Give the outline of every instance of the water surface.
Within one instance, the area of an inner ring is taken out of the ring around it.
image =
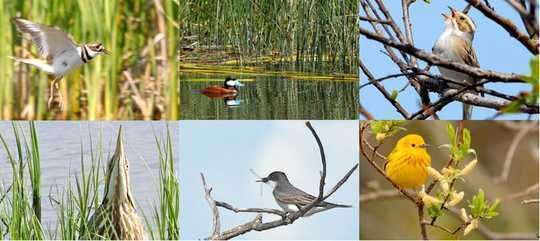
[[[80,176],[81,142],[82,142],[85,167],[89,167],[91,163],[90,156],[90,133],[92,136],[92,143],[96,149],[102,141],[102,151],[105,162],[114,152],[118,127],[122,124],[124,137],[124,143],[127,157],[130,161],[131,188],[140,216],[143,210],[146,216],[150,217],[153,206],[158,204],[159,172],[159,163],[155,137],[166,138],[167,126],[166,122],[37,122],[36,126],[38,135],[41,160],[41,188],[42,222],[45,228],[52,230],[56,229],[58,209],[52,206],[48,197],[49,193],[59,199],[57,190],[64,191],[69,183],[75,183],[75,175]],[[0,147],[0,180],[5,189],[11,184],[11,169],[5,149]],[[0,133],[6,140],[13,155],[16,151],[16,147],[11,122],[0,122]],[[167,125],[171,132],[174,150],[178,149],[178,126],[171,122]],[[18,122],[27,138],[29,139],[28,122]],[[100,178],[100,199],[104,180],[102,174]],[[106,163],[102,163],[101,169],[104,170]],[[26,176],[29,171],[25,169]]]
[[[304,79],[290,79],[276,76],[238,77],[240,80],[245,79],[250,80],[242,82],[246,85],[240,88],[240,92],[236,101],[240,104],[232,107],[227,105],[223,99],[215,98],[210,98],[199,93],[200,90],[212,85],[223,85],[222,80],[227,76],[215,75],[187,75],[183,74],[180,81],[181,91],[181,119],[311,119],[329,119],[340,120],[357,119],[358,87],[357,81]]]

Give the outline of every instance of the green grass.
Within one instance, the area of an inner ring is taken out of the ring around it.
[[[329,72],[356,73],[358,56],[358,30],[357,15],[358,1],[350,0],[304,0],[292,1],[284,0],[274,1],[252,0],[232,0],[210,1],[184,0],[180,8],[180,38],[182,47],[194,47],[194,51],[184,51],[180,53],[180,62],[197,62],[226,63],[234,63],[238,65],[248,65],[264,63],[272,63],[291,62],[295,64],[297,70],[310,72],[324,70]]]
[[[99,135],[95,146],[93,133],[88,133],[89,144],[85,144],[81,136],[80,154],[80,161],[81,169],[80,173],[70,173],[66,189],[49,189],[48,198],[57,214],[57,226],[49,229],[43,228],[40,221],[41,217],[39,204],[41,200],[40,183],[40,161],[49,161],[40,159],[39,141],[37,127],[33,122],[29,122],[29,140],[25,137],[18,122],[13,122],[13,134],[16,143],[15,147],[10,146],[6,139],[5,133],[0,133],[0,140],[8,158],[13,176],[10,183],[6,185],[0,178],[0,237],[4,239],[19,240],[65,239],[72,240],[90,236],[87,221],[93,212],[101,203],[102,198],[99,191],[100,181],[104,179],[104,165],[109,157],[104,158],[102,136]],[[138,208],[139,213],[145,221],[147,237],[152,239],[179,240],[179,184],[175,169],[172,138],[169,129],[165,137],[155,137],[157,153],[160,165],[159,174],[157,178],[159,185],[159,198],[154,205],[151,215],[147,216]]]
[[[71,1],[57,0],[29,0],[27,1],[0,1],[0,39],[2,43],[0,47],[0,118],[5,119],[153,119],[178,119],[179,115],[176,53],[178,25],[176,18],[179,6],[179,0],[159,0],[153,1],[135,0],[131,1],[113,0],[75,0]],[[21,17],[40,23],[59,27],[70,34],[76,42],[101,42],[112,54],[98,57],[83,67],[72,72],[61,81],[61,89],[64,99],[64,112],[60,113],[47,109],[48,88],[50,77],[32,67],[16,64],[7,56],[36,57],[37,51],[28,40],[24,39],[10,20],[15,17]]]

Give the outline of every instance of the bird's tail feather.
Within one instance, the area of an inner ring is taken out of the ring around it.
[[[338,204],[334,204],[335,207],[345,208],[349,208],[354,207],[352,205],[348,205]]]
[[[39,59],[27,59],[10,56],[8,57],[18,62],[33,65],[48,73],[54,74],[54,69],[52,65],[48,64],[46,61]]]

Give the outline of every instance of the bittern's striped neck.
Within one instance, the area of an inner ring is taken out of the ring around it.
[[[127,203],[134,207],[130,190],[129,167],[129,161],[125,155],[122,137],[122,127],[120,127],[118,134],[116,148],[115,152],[108,164],[105,189],[104,202],[108,202],[108,204],[119,205],[123,203]]]

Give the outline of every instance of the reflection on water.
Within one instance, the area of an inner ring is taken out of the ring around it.
[[[357,81],[307,80],[291,80],[283,77],[267,76],[260,76],[254,77],[254,81],[244,82],[245,86],[240,88],[240,92],[234,103],[235,108],[229,108],[233,102],[222,99],[210,98],[199,93],[199,90],[220,83],[215,81],[202,81],[196,76],[183,74],[180,81],[181,91],[181,119],[338,119],[357,119],[358,87]],[[212,76],[216,80],[223,79],[223,76]]]
[[[114,151],[117,131],[119,126],[123,126],[126,154],[130,162],[131,189],[141,216],[143,210],[147,217],[151,217],[152,207],[158,202],[157,198],[159,185],[159,163],[155,137],[166,138],[167,124],[164,122],[37,122],[41,162],[42,221],[46,228],[54,230],[57,222],[57,207],[51,206],[48,197],[49,193],[59,199],[57,190],[64,191],[69,182],[74,185],[76,175],[80,175],[81,141],[87,169],[90,164],[90,139],[89,132],[92,136],[92,144],[95,149],[102,143],[103,158],[107,161]],[[11,168],[7,158],[7,154],[4,148],[0,146],[0,180],[5,189],[11,184]],[[0,134],[5,138],[12,153],[16,148],[11,122],[0,122]],[[177,148],[178,138],[178,127],[171,121],[168,125],[170,130],[173,143],[173,148]],[[27,138],[29,139],[28,122],[18,122]],[[100,186],[100,199],[104,180],[101,175]],[[105,167],[102,162],[100,169],[102,172]]]

